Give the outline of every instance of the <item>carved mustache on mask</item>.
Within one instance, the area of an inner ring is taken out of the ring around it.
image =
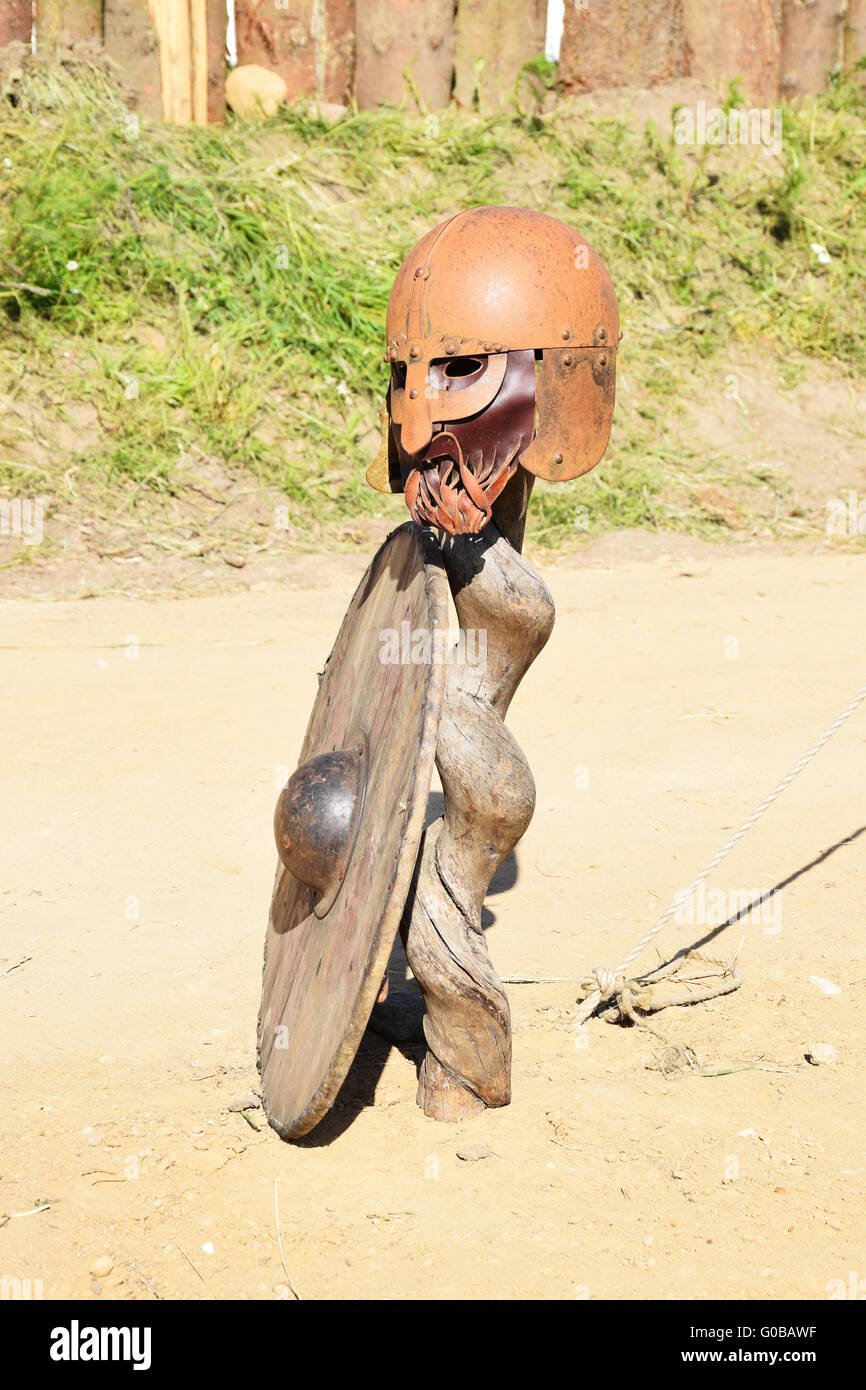
[[[467,461],[455,435],[449,431],[440,433],[428,450],[425,466],[412,469],[407,476],[404,488],[406,504],[414,521],[442,528],[453,535],[479,532],[490,520],[493,504],[517,468],[518,445],[497,461],[495,448],[493,457],[486,460],[480,451]]]

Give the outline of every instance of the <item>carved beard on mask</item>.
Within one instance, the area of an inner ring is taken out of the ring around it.
[[[392,422],[391,431],[399,462],[406,503],[414,522],[433,525],[453,535],[478,533],[490,521],[493,505],[518,467],[519,453],[531,443],[535,427],[535,363],[533,350],[509,351],[501,387],[491,403],[475,415],[436,426],[431,440],[418,454],[406,454],[401,445],[401,426]]]

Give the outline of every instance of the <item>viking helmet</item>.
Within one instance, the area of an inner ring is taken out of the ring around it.
[[[382,447],[366,478],[379,491],[403,491],[413,519],[456,533],[478,531],[490,518],[492,505],[519,465],[540,478],[563,482],[587,472],[600,461],[609,440],[614,406],[616,350],[620,335],[616,298],[605,265],[579,233],[543,213],[512,207],[481,207],[456,214],[425,235],[407,256],[392,287],[387,314],[387,353],[392,375],[382,417]]]

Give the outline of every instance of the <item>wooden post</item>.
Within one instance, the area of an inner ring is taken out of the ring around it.
[[[192,102],[193,118],[196,124],[206,125],[208,118],[208,52],[207,29],[207,0],[190,0],[190,37],[192,68]]]
[[[226,9],[224,0],[147,0],[158,40],[163,119],[169,122],[183,124],[193,120],[198,124],[222,121],[225,113],[226,43]]]
[[[848,74],[866,55],[866,0],[847,0],[847,9],[844,38],[844,69]],[[858,74],[862,80],[866,80],[866,76],[862,71]]]
[[[527,669],[549,639],[555,610],[548,588],[520,553],[532,478],[520,468],[498,501],[482,537],[463,535],[444,539],[442,554],[462,633],[486,636],[483,660],[468,661],[469,641],[465,639],[464,661],[449,664],[435,756],[445,797],[445,816],[426,831],[409,912],[401,927],[408,961],[425,997],[424,1033],[428,1050],[419,1074],[418,1103],[428,1116],[447,1121],[509,1103],[511,1094],[511,1021],[507,997],[489,959],[482,926],[482,906],[492,876],[528,827],[535,805],[535,784],[525,756],[503,722],[512,698]]]
[[[161,89],[158,40],[147,0],[104,0],[104,45],[105,53],[125,90],[129,106],[142,116],[157,120],[161,114]]]
[[[417,0],[356,0],[356,59],[355,96],[360,108],[374,107],[383,103],[401,105],[407,94],[403,72],[408,69],[424,109],[433,111],[447,106],[451,96],[454,56],[454,0],[427,0],[423,5]]]
[[[470,107],[477,89],[481,111],[496,109],[506,104],[512,93],[521,67],[529,60],[544,53],[547,9],[547,0],[526,0],[516,5],[510,0],[459,0],[455,20],[455,72],[454,95],[460,105]],[[479,73],[476,63],[484,59]]]
[[[102,0],[38,0],[36,15],[37,52],[41,51],[45,56],[56,56],[58,52],[72,48],[82,42],[102,42]]]
[[[584,4],[566,3],[559,66],[560,83],[566,92],[582,92],[626,86],[646,87],[679,76],[682,70],[683,30],[682,6],[667,0],[584,0]]]
[[[225,98],[225,87],[227,63],[227,9],[225,0],[207,0],[207,72],[208,76],[207,99],[207,118],[210,123],[221,123],[225,118],[226,103]]]
[[[716,0],[710,5],[704,0],[683,0],[684,73],[708,84],[721,100],[731,80],[739,77],[747,103],[769,105],[778,103],[781,71],[782,0]]]
[[[840,70],[843,56],[844,10],[837,0],[783,0],[782,47],[782,94],[789,99],[819,93],[825,89],[829,72]]]
[[[355,0],[293,0],[289,7],[277,9],[272,0],[235,0],[237,57],[239,66],[254,64],[276,72],[286,83],[288,103],[314,94],[326,102],[345,103],[351,94],[355,51]]]
[[[167,55],[170,102],[170,114],[168,119],[177,124],[188,124],[192,118],[191,50],[190,45],[190,16],[186,0],[163,0],[163,15],[165,27],[165,43]]]
[[[32,20],[32,0],[5,0],[0,12],[0,50],[12,42],[20,42],[30,45]]]
[[[172,116],[171,73],[166,28],[166,10],[167,0],[148,0],[158,45],[162,117],[170,123]]]

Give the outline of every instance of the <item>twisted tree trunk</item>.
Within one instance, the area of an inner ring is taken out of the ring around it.
[[[492,876],[528,827],[535,805],[535,784],[524,755],[503,721],[520,680],[549,637],[555,611],[548,588],[519,553],[531,481],[520,471],[497,521],[490,522],[480,537],[462,536],[444,541],[443,558],[458,615],[466,660],[449,665],[437,747],[437,765],[445,795],[445,815],[427,830],[403,931],[407,958],[425,999],[424,1031],[428,1049],[419,1076],[418,1103],[430,1117],[449,1121],[485,1108],[506,1105],[510,1101],[511,1029],[509,1004],[488,955],[481,923],[483,902]],[[469,652],[482,653],[486,644],[485,660],[470,661]]]

